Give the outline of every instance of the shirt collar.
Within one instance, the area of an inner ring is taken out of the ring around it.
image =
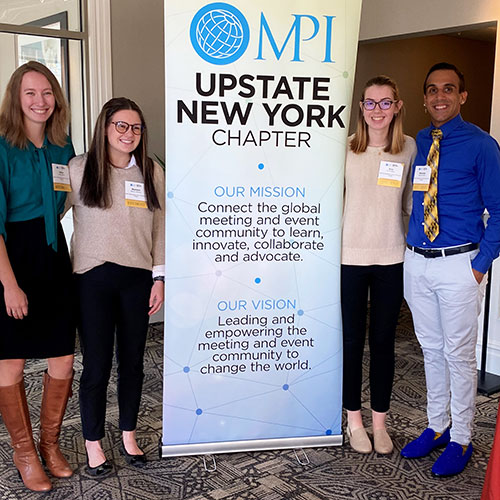
[[[464,121],[460,114],[458,114],[458,115],[444,124],[440,127],[439,128],[443,133],[443,138],[450,134],[452,132],[464,122]],[[431,125],[428,130],[428,135],[431,136],[432,130],[438,128],[431,124]]]
[[[138,165],[137,164],[137,163],[134,155],[132,154],[130,158],[130,160],[128,164],[124,169],[128,169],[133,167]]]

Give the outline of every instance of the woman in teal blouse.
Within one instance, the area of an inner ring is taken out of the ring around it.
[[[49,491],[52,485],[39,460],[33,438],[24,385],[24,368],[26,359],[47,358],[48,370],[44,373],[38,450],[51,475],[55,477],[69,477],[74,473],[58,447],[59,432],[72,384],[75,334],[71,268],[67,247],[59,220],[69,186],[67,163],[74,155],[73,147],[66,133],[69,111],[61,89],[54,75],[44,66],[36,62],[28,62],[14,72],[7,86],[0,111],[0,412],[11,438],[14,451],[13,460],[26,487],[34,491]]]

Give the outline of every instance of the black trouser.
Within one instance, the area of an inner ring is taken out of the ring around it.
[[[148,326],[149,299],[152,285],[152,275],[150,270],[126,267],[111,263],[106,263],[76,277],[79,300],[79,329],[83,359],[83,371],[80,381],[80,408],[84,438],[93,441],[104,438],[107,387],[112,366],[113,350],[116,332],[116,351],[118,382],[119,428],[123,431],[133,431],[136,427],[144,375],[143,370],[143,359]]]
[[[371,409],[378,412],[388,412],[394,375],[394,353],[395,331],[403,297],[403,263],[391,265],[379,265],[363,266],[341,265],[341,290],[343,333],[343,404],[347,410],[356,411],[361,409],[362,363],[366,332],[368,292],[370,292],[370,321],[369,328]]]

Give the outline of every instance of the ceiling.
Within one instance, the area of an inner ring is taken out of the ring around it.
[[[447,36],[471,39],[485,42],[494,43],[496,42],[496,26],[489,26],[475,29],[469,29],[471,30],[464,29],[461,31],[453,33],[448,33]]]

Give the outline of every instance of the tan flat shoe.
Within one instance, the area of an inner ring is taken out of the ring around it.
[[[392,453],[393,449],[393,444],[391,439],[385,428],[383,429],[377,429],[373,431],[374,444],[374,448],[377,453],[382,454],[388,454]]]
[[[346,430],[349,440],[350,445],[356,452],[366,454],[372,452],[372,445],[364,427],[357,428],[353,431],[351,431],[348,425]]]

